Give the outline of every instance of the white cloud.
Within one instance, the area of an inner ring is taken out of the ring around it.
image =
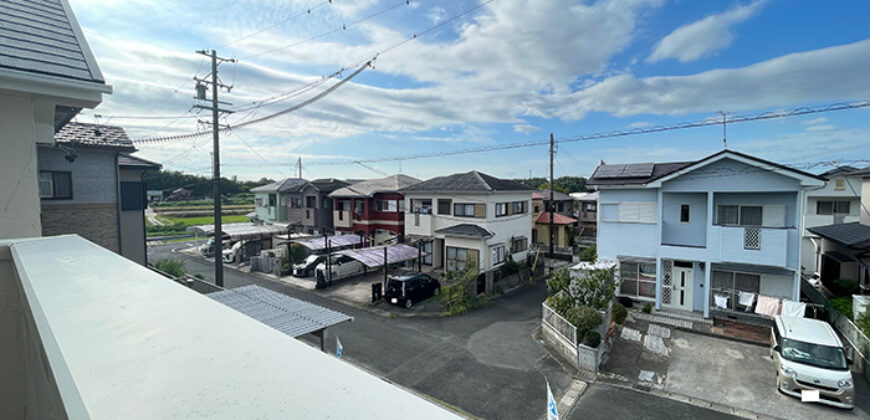
[[[802,124],[807,125],[813,125],[826,123],[829,119],[826,117],[819,117],[810,120],[804,121],[803,120]]]
[[[642,121],[638,122],[634,122],[630,124],[629,125],[630,128],[646,128],[651,126],[651,123]]]
[[[815,125],[809,126],[805,128],[805,131],[828,131],[833,130],[837,127],[836,126],[828,124],[825,124],[821,125]]]
[[[435,24],[439,23],[445,19],[447,15],[447,11],[442,7],[436,6],[429,9],[427,16],[430,21]]]
[[[734,36],[731,27],[748,19],[757,13],[764,4],[766,0],[757,0],[749,4],[737,6],[725,12],[708,16],[698,21],[679,27],[659,41],[654,47],[647,61],[654,62],[669,58],[675,58],[681,62],[693,61],[711,54],[727,47],[733,42]]]
[[[540,130],[541,128],[533,125],[527,124],[517,124],[513,126],[513,131],[525,134],[529,134]]]

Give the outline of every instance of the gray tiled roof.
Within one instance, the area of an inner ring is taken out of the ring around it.
[[[138,157],[126,154],[122,154],[118,156],[118,165],[122,167],[127,167],[147,169],[159,169],[163,166],[161,164],[154,162]]]
[[[251,192],[258,192],[265,193],[278,192],[282,193],[293,192],[297,192],[303,189],[305,185],[310,184],[307,180],[300,178],[287,178],[272,183],[256,187],[251,189]]]
[[[311,181],[311,184],[315,186],[320,192],[324,194],[328,194],[337,189],[350,185],[349,183],[338,179],[332,178],[325,178],[323,179],[316,179]]]
[[[550,188],[538,190],[533,192],[533,198],[538,199],[549,200]],[[555,190],[553,190],[553,197],[554,201],[560,201],[573,200],[573,198],[568,195]]]
[[[870,226],[860,224],[859,222],[837,224],[808,228],[809,231],[822,237],[839,242],[845,245],[856,248],[870,248]]]
[[[465,173],[459,173],[446,176],[438,177],[427,180],[402,190],[402,192],[494,192],[519,191],[534,191],[534,188],[518,182],[498,178],[476,171],[472,171]]]
[[[135,150],[134,145],[122,127],[116,126],[70,122],[65,125],[60,131],[55,134],[55,141],[65,145],[76,146],[82,145],[86,146],[122,149],[131,151]]]
[[[490,237],[494,235],[487,230],[477,225],[465,223],[467,224],[460,224],[436,230],[435,232],[451,236],[478,237],[481,238]]]
[[[329,196],[336,197],[370,197],[377,193],[394,192],[398,192],[407,187],[420,183],[419,179],[403,174],[397,174],[385,178],[362,181],[333,191]]]
[[[66,0],[2,0],[0,4],[0,68],[14,70],[34,74],[105,84],[103,77]]]

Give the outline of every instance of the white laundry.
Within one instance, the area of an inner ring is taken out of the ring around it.
[[[763,296],[758,296],[758,302],[756,306],[755,313],[772,317],[777,316],[780,312],[780,303],[778,298]]]
[[[728,297],[726,296],[714,295],[714,302],[716,307],[721,308],[727,309],[728,307]]]
[[[740,291],[742,292],[738,292],[738,303],[743,306],[747,307],[747,312],[749,309],[755,301],[756,294],[745,292]]]
[[[800,317],[804,317],[806,308],[806,304],[801,302],[797,302],[789,300],[783,300],[782,305],[782,311],[781,315],[786,316]]]

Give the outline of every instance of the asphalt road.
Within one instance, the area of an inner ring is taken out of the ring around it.
[[[344,349],[343,358],[377,375],[458,408],[475,416],[490,419],[535,419],[545,417],[547,380],[558,400],[573,380],[532,336],[540,322],[540,303],[547,296],[544,284],[521,288],[503,297],[493,304],[461,316],[430,318],[389,318],[324,298],[315,292],[301,290],[252,275],[224,268],[225,287],[232,288],[255,284],[354,316],[354,322],[329,328],[328,351],[334,352],[335,336],[340,337]],[[719,414],[667,399],[603,384],[592,384],[575,406],[572,418],[612,418],[619,413],[634,418],[716,418]],[[213,264],[200,258],[172,251],[186,244],[178,243],[149,247],[149,261],[170,257],[182,259],[190,272],[202,274],[213,281]],[[304,339],[313,344],[315,338]]]

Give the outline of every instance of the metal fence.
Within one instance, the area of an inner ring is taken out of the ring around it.
[[[542,303],[542,320],[570,344],[576,347],[577,345],[577,328],[556,312],[545,303]]]

